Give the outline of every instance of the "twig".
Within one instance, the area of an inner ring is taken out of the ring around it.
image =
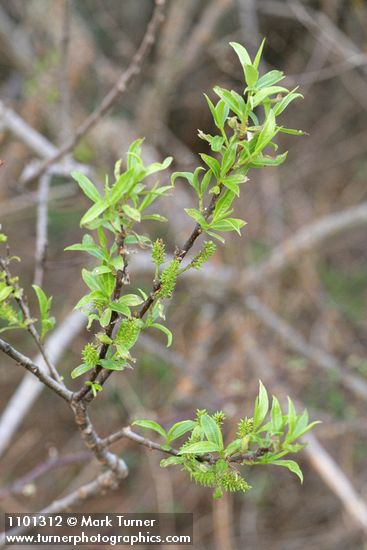
[[[4,409],[0,418],[0,457],[7,448],[13,436],[34,402],[45,386],[38,381],[32,373],[27,373]],[[71,342],[76,338],[85,325],[85,317],[78,311],[72,311],[64,320],[53,332],[50,337],[46,340],[45,347],[45,351],[54,365],[56,365],[60,359],[70,347]],[[41,355],[38,355],[33,361],[43,372],[47,368]]]
[[[117,479],[123,479],[127,477],[128,473],[128,469],[124,460],[116,455],[106,450],[96,432],[87,412],[87,408],[85,403],[72,400],[71,405],[74,414],[76,423],[86,446],[95,456],[100,463],[106,466],[115,474]]]
[[[38,465],[25,475],[15,481],[15,482],[8,486],[0,489],[0,499],[3,499],[11,495],[22,494],[26,486],[36,481],[40,477],[47,473],[51,470],[77,463],[86,461],[91,459],[92,455],[87,452],[79,452],[81,453],[70,454],[58,457],[52,457]]]
[[[310,344],[296,331],[255,296],[250,296],[244,299],[246,307],[250,310],[269,328],[283,339],[289,346],[309,359],[323,370],[337,375],[341,383],[350,390],[357,396],[367,401],[367,383],[360,377],[350,373],[332,356],[326,352]]]
[[[73,508],[78,506],[93,497],[98,496],[108,491],[115,490],[118,488],[119,484],[113,472],[109,471],[99,475],[95,480],[84,485],[66,496],[54,501],[48,506],[36,513],[41,514],[48,514],[66,512]],[[6,533],[9,535],[21,534],[30,528],[23,526]],[[5,533],[0,533],[0,547],[5,543]]]
[[[61,159],[68,153],[72,151],[79,142],[99,121],[110,109],[122,93],[125,92],[132,79],[141,72],[141,67],[155,40],[157,31],[163,19],[165,0],[155,0],[155,6],[153,14],[141,43],[138,49],[128,67],[121,75],[117,82],[104,98],[100,104],[84,121],[76,130],[74,136],[68,140],[53,154],[26,177],[21,181],[22,185],[26,185],[35,179],[39,178],[42,174],[48,170],[50,166]]]
[[[173,456],[179,456],[179,450],[171,448],[164,447],[157,443],[139,435],[131,430],[130,425],[109,436],[101,441],[101,445],[105,446],[109,446],[123,438],[126,438],[135,442],[152,450],[156,450]],[[269,452],[271,448],[260,448],[252,452],[235,454],[227,460],[232,463],[241,463],[245,461],[254,461]],[[201,462],[207,462],[211,464],[217,463],[218,459],[209,454],[207,455],[199,455],[195,458]]]
[[[23,292],[19,287],[18,283],[11,284],[11,274],[9,270],[9,258],[4,259],[0,258],[0,268],[4,271],[6,284],[15,288],[19,291],[20,296],[15,299],[27,323],[27,329],[32,337],[44,360],[50,373],[53,377],[60,385],[65,386],[63,380],[50,360],[34,324],[34,320],[31,315],[25,294]]]
[[[55,392],[61,397],[69,403],[72,397],[72,392],[67,389],[48,375],[37,365],[29,358],[19,352],[8,343],[0,338],[0,349],[6,354],[13,359],[19,364],[27,369],[31,373],[37,377],[40,381]]]

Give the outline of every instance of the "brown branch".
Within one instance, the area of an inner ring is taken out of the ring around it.
[[[81,453],[70,454],[62,456],[52,457],[45,461],[39,464],[29,472],[8,486],[0,489],[0,500],[12,495],[22,494],[26,486],[36,481],[36,480],[50,471],[56,469],[81,462],[84,462],[91,459],[92,455],[87,452],[79,452]]]
[[[100,441],[100,444],[107,447],[120,440],[126,438],[135,442],[152,450],[156,450],[172,456],[180,456],[179,450],[172,448],[169,449],[136,433],[137,432],[132,431],[130,426],[128,426]],[[243,453],[238,453],[228,458],[228,462],[240,464],[246,461],[254,461],[264,455],[272,449],[269,448],[259,448],[254,451]],[[209,454],[205,455],[199,455],[195,458],[201,462],[207,462],[211,464],[214,464],[220,459]]]
[[[48,506],[36,513],[41,514],[50,514],[54,513],[67,512],[71,509],[79,506],[91,498],[101,495],[108,491],[115,490],[118,488],[119,484],[113,472],[109,471],[99,475],[96,479],[82,486],[66,496],[54,501]],[[9,535],[21,534],[30,528],[23,526],[6,533]],[[5,533],[0,533],[0,546],[4,545],[5,541]]]
[[[53,154],[36,168],[32,173],[25,177],[21,183],[25,185],[38,178],[49,169],[51,165],[57,162],[74,149],[79,142],[101,119],[111,108],[123,92],[125,92],[132,79],[141,72],[142,64],[149,53],[155,40],[158,29],[164,18],[164,14],[165,0],[155,0],[155,6],[152,17],[148,25],[142,41],[132,60],[127,68],[121,75],[116,83],[103,99],[99,106],[92,112],[76,130],[75,135],[68,140]]]
[[[74,394],[46,373],[42,371],[40,367],[34,363],[31,359],[19,352],[7,342],[1,339],[0,340],[0,350],[2,351],[34,375],[44,384],[51,389],[61,397],[68,402],[70,402],[73,395]]]

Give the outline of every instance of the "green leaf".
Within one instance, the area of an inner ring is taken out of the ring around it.
[[[131,168],[126,171],[120,175],[116,182],[113,186],[108,196],[109,205],[113,205],[119,201],[128,192],[132,185],[134,181],[134,174],[135,176],[134,168]]]
[[[229,42],[230,46],[234,49],[238,57],[243,68],[244,70],[245,65],[251,65],[251,59],[245,47],[238,43],[234,42]]]
[[[258,79],[259,74],[257,70],[254,66],[250,64],[246,64],[245,66],[244,64],[244,69],[246,82],[249,88],[254,88]]]
[[[279,132],[291,135],[300,136],[306,135],[306,133],[305,132],[301,130],[293,129],[282,127],[278,127],[278,130]]]
[[[278,399],[274,396],[273,396],[271,412],[271,421],[272,429],[273,433],[278,433],[281,431],[283,424],[283,417],[281,408]]]
[[[219,449],[223,449],[223,440],[221,430],[218,425],[211,416],[205,414],[200,417],[200,423],[202,427],[206,437],[209,441],[215,444]]]
[[[219,163],[216,158],[210,157],[210,156],[203,153],[201,153],[200,156],[202,159],[209,167],[212,171],[216,178],[219,178],[220,172],[220,167]]]
[[[237,147],[237,143],[232,143],[225,151],[222,159],[221,176],[225,176],[232,167],[235,161],[236,157]]]
[[[254,431],[261,425],[265,418],[267,414],[269,406],[268,394],[264,386],[260,380],[259,382],[259,394],[256,398],[255,402],[253,418],[254,426]]]
[[[233,441],[227,446],[227,447],[225,451],[225,456],[227,457],[231,456],[236,453],[241,451],[242,449],[242,441],[241,439],[237,439]]]
[[[256,152],[261,150],[267,146],[270,142],[276,133],[275,117],[274,112],[270,110],[267,117],[262,129],[258,137],[256,148]]]
[[[214,86],[214,91],[221,99],[223,103],[241,119],[242,119],[246,111],[246,104],[243,98],[233,90],[230,91],[225,89],[218,86]]]
[[[133,207],[127,204],[124,204],[122,207],[123,212],[130,218],[135,221],[140,222],[141,220],[141,215],[140,211]]]
[[[172,157],[168,157],[162,162],[164,163],[157,163],[159,162],[154,163],[147,167],[146,172],[146,176],[148,176],[159,171],[161,171],[167,169],[170,165],[172,163],[173,159]]]
[[[43,340],[46,334],[53,328],[55,324],[55,320],[53,317],[49,317],[49,311],[51,307],[52,297],[47,298],[45,293],[40,287],[36,285],[32,285],[33,288],[37,296],[38,301],[39,305],[41,320],[41,340]]]
[[[155,328],[159,330],[164,333],[167,337],[167,347],[170,347],[172,343],[173,337],[172,333],[168,328],[163,325],[159,323],[152,323],[150,326],[150,327]]]
[[[93,369],[93,366],[89,366],[85,364],[82,364],[75,368],[74,368],[72,372],[71,373],[71,377],[74,379]]]
[[[160,462],[160,466],[163,468],[167,467],[171,465],[181,464],[182,462],[182,458],[174,456],[172,456],[166,459],[162,459]]]
[[[212,452],[218,452],[222,449],[217,445],[210,441],[202,441],[194,443],[189,445],[185,445],[185,447],[180,449],[179,455],[186,454],[204,454]]]
[[[277,83],[285,78],[284,73],[280,71],[276,70],[273,70],[260,77],[256,85],[256,89],[261,89],[265,87],[271,86]]]
[[[259,168],[273,166],[278,166],[284,163],[287,157],[287,152],[284,153],[279,155],[275,157],[271,157],[267,155],[264,155],[260,154],[250,162],[250,167]]]
[[[95,203],[99,202],[102,198],[100,194],[92,182],[81,172],[74,171],[70,174],[73,178],[79,185],[85,195]]]
[[[104,201],[100,201],[96,203],[85,213],[80,222],[80,225],[83,226],[87,225],[93,221],[108,208],[108,204]]]
[[[203,227],[206,227],[207,224],[205,219],[201,212],[195,209],[191,208],[184,208],[185,212],[198,223]]]
[[[143,303],[144,300],[139,296],[134,294],[127,294],[123,296],[118,300],[119,304],[131,307],[134,307],[139,305]]]
[[[6,286],[0,290],[0,302],[2,302],[6,300],[10,295],[13,291],[13,287],[9,286]]]
[[[81,251],[86,252],[94,257],[98,258],[98,259],[102,260],[106,259],[104,254],[100,248],[94,244],[89,244],[77,243],[69,246],[64,249],[66,251]]]
[[[102,367],[109,370],[116,371],[121,371],[125,369],[126,364],[121,364],[121,362],[116,362],[115,360],[111,359],[101,359],[99,362]]]
[[[288,406],[288,411],[287,420],[289,432],[291,434],[293,434],[296,425],[297,419],[297,414],[293,403],[289,396],[288,398],[287,396]]]
[[[279,86],[272,86],[268,87],[265,87],[258,91],[252,98],[252,106],[253,108],[259,105],[267,98],[273,95],[281,93],[288,93],[288,90],[286,88]]]
[[[102,327],[106,327],[109,325],[111,318],[112,311],[110,308],[106,308],[103,312],[100,318],[100,323]]]
[[[167,434],[167,441],[170,442],[175,440],[181,437],[188,432],[193,430],[196,426],[196,422],[191,420],[183,420],[185,421],[178,422],[173,425],[169,430]]]
[[[257,69],[258,69],[262,54],[266,39],[264,38],[255,56],[253,66]]]
[[[275,105],[273,109],[275,116],[279,116],[288,106],[291,102],[298,98],[303,99],[303,95],[299,93],[295,93],[291,92],[278,103]]]
[[[130,308],[125,305],[118,302],[110,302],[109,306],[111,310],[126,316],[127,317],[131,316],[130,315]]]
[[[277,460],[269,462],[271,463],[271,464],[284,467],[286,468],[298,476],[302,484],[303,482],[303,474],[299,466],[295,461],[291,460]]]
[[[224,138],[220,136],[213,136],[215,137],[211,140],[210,145],[213,152],[220,152],[223,146],[224,142]]]
[[[226,218],[228,219],[224,219],[216,221],[211,224],[210,223],[210,228],[213,229],[224,232],[236,231],[240,236],[240,230],[246,223],[244,220],[232,218]]]
[[[167,435],[166,432],[162,426],[155,422],[150,420],[142,419],[141,420],[137,420],[132,423],[132,425],[136,425],[140,427],[152,430],[158,433],[163,437],[166,439]]]
[[[141,155],[141,145],[144,141],[144,138],[139,138],[135,140],[134,140],[132,144],[131,144],[127,153],[127,159],[128,169],[135,168],[133,167],[137,165],[142,165],[142,161],[140,157]]]
[[[100,290],[100,286],[97,281],[97,276],[94,275],[89,271],[85,269],[82,269],[82,276],[83,280],[88,287],[93,291],[97,291]]]

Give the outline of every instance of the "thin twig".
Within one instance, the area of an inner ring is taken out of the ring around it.
[[[26,474],[7,487],[0,488],[0,499],[3,499],[11,495],[22,494],[24,490],[29,484],[33,483],[40,477],[52,470],[67,466],[73,464],[86,461],[91,459],[92,455],[87,452],[79,452],[81,453],[68,454],[68,455],[52,457],[39,464]]]
[[[54,154],[50,155],[48,159],[43,162],[30,174],[21,181],[22,185],[26,185],[35,179],[39,178],[42,174],[48,170],[50,166],[61,159],[68,153],[72,151],[79,142],[101,119],[111,108],[123,92],[125,92],[132,79],[141,72],[142,64],[149,53],[155,40],[158,29],[164,18],[164,14],[165,0],[155,0],[155,6],[152,17],[147,27],[146,32],[140,45],[132,60],[127,68],[121,75],[117,82],[104,98],[100,104],[84,121],[76,130],[74,136],[65,142]]]
[[[178,449],[164,447],[159,444],[144,437],[143,437],[131,430],[130,425],[109,436],[100,442],[102,446],[109,446],[123,438],[126,438],[135,442],[152,450],[156,450],[173,456],[179,456],[180,453]],[[232,463],[241,463],[245,461],[249,461],[251,462],[263,456],[270,451],[270,448],[261,448],[247,453],[239,453],[228,458],[228,461]],[[199,455],[196,457],[199,462],[207,462],[214,465],[219,459],[209,454],[205,455]]]
[[[19,297],[14,298],[23,314],[24,319],[27,323],[27,328],[41,354],[50,373],[53,377],[60,385],[65,386],[63,380],[50,360],[36,328],[35,329],[34,320],[31,315],[26,297],[24,293],[20,288],[17,282],[11,284],[11,274],[9,270],[9,258],[4,259],[0,258],[0,268],[5,272],[5,281],[7,285],[16,288],[19,292]]]
[[[9,445],[20,424],[27,415],[31,407],[39,395],[45,387],[31,373],[27,373],[11,397],[0,418],[0,456],[3,454]],[[85,318],[80,311],[72,311],[59,325],[45,342],[45,351],[55,366],[58,362],[69,349],[72,342],[79,334],[85,326]],[[41,370],[46,371],[47,367],[42,356],[40,354],[32,360]]]
[[[66,496],[54,501],[48,506],[36,513],[39,514],[48,514],[66,512],[73,508],[78,506],[93,497],[99,496],[107,491],[116,490],[119,485],[115,475],[112,471],[108,471],[101,474],[94,480],[84,485]],[[9,535],[21,534],[30,528],[23,526],[6,533]],[[5,543],[5,533],[0,533],[0,547]]]
[[[58,382],[53,379],[29,358],[19,352],[14,348],[7,342],[1,339],[0,340],[0,349],[6,354],[13,359],[19,364],[24,367],[30,372],[34,375],[44,384],[55,392],[61,397],[68,402],[70,402],[72,397],[72,392],[67,389]]]

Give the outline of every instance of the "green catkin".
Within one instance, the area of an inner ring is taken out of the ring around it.
[[[139,319],[131,318],[123,321],[121,323],[115,339],[117,344],[122,346],[128,350],[134,345],[139,335],[141,328],[141,323]]]
[[[152,250],[152,259],[153,263],[157,266],[157,268],[165,262],[166,256],[165,249],[165,245],[162,239],[158,239],[154,242]]]
[[[160,282],[161,286],[159,292],[159,297],[164,298],[171,298],[176,285],[180,263],[178,259],[174,259],[163,271],[161,275]]]
[[[1,319],[5,321],[11,325],[17,325],[20,321],[16,312],[12,305],[6,302],[4,302],[0,304],[0,319]]]
[[[222,425],[225,419],[225,415],[223,411],[217,411],[213,416],[214,421],[220,426]]]
[[[97,349],[95,348],[93,344],[90,343],[86,344],[86,345],[82,351],[82,356],[84,364],[92,368],[96,366],[98,364],[99,356]]]
[[[238,438],[242,438],[244,437],[253,431],[253,418],[244,418],[239,421],[237,428],[237,436]]]
[[[212,241],[206,241],[203,246],[203,248],[192,261],[191,266],[192,264],[192,267],[198,270],[202,267],[215,252],[217,247],[216,248],[216,244]]]

